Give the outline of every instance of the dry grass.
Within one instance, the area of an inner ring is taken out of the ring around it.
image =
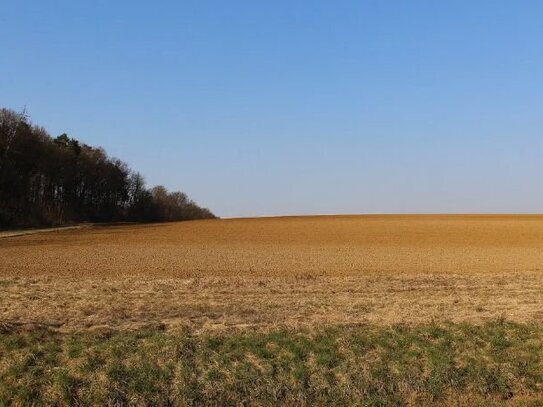
[[[499,318],[520,322],[543,321],[543,216],[335,216],[318,217],[217,220],[151,225],[88,228],[0,239],[0,322],[13,325],[40,324],[66,331],[101,327],[132,328],[155,324],[171,327],[189,324],[199,331],[249,327],[268,329],[276,326],[297,327],[331,324],[414,324],[445,320],[478,323]]]

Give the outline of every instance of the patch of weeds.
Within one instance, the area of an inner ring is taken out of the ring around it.
[[[78,388],[82,386],[83,382],[76,378],[72,375],[65,369],[61,369],[56,372],[53,381],[53,386],[57,386],[60,390],[60,396],[62,399],[62,401],[68,405],[73,405],[77,403],[78,397],[77,392]]]
[[[83,351],[84,350],[83,345],[79,339],[77,338],[71,338],[67,341],[66,346],[66,353],[68,357],[68,358],[73,359],[78,358],[82,355]]]
[[[0,335],[2,339],[1,344],[5,351],[9,352],[14,351],[19,349],[23,349],[29,346],[28,342],[25,336],[21,335],[9,335]]]

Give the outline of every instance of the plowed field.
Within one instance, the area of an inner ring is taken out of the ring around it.
[[[519,322],[543,321],[543,216],[337,216],[212,220],[148,225],[94,226],[0,239],[0,323],[16,325],[43,325],[64,331],[105,327],[132,328],[158,324],[165,327],[187,325],[199,330],[209,330],[252,327],[266,329],[277,326],[294,327],[321,324],[351,324],[368,323],[385,325],[399,322],[413,324],[439,320],[482,322],[502,318]]]

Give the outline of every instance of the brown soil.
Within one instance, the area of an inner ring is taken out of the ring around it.
[[[179,325],[188,323],[198,329],[222,329],[232,327],[266,328],[279,325],[297,326],[332,323],[412,324],[437,320],[480,322],[497,318],[526,322],[543,320],[543,216],[355,216],[299,217],[197,221],[167,224],[84,228],[0,239],[0,324],[42,324],[64,330],[110,327],[131,328],[149,324]]]

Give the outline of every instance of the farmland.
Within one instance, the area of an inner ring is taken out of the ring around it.
[[[15,324],[46,324],[61,330],[101,327],[137,327],[151,322],[174,326],[190,324],[199,329],[219,329],[240,326],[266,328],[279,323],[294,326],[321,323],[418,323],[438,320],[481,322],[502,317],[518,322],[539,321],[543,316],[543,217],[531,216],[386,216],[348,217],[318,217],[212,220],[150,225],[94,227],[0,239],[0,308],[3,320]]]
[[[401,216],[337,216],[210,220],[142,225],[90,226],[0,239],[0,354],[4,361],[0,368],[5,387],[0,387],[0,399],[27,402],[47,396],[50,403],[91,403],[174,404],[242,402],[244,397],[267,405],[280,401],[296,404],[324,403],[328,400],[366,400],[368,404],[438,403],[453,399],[462,392],[467,401],[524,402],[535,400],[543,382],[541,342],[543,334],[543,216],[487,215],[409,215]],[[39,393],[24,393],[13,377],[22,375]],[[42,384],[43,372],[58,371],[61,365],[64,373]],[[21,361],[29,351],[37,356],[29,367]],[[144,349],[150,359],[133,350]],[[88,371],[80,367],[98,363]],[[378,387],[384,379],[391,387]],[[133,366],[146,366],[144,373]]]

